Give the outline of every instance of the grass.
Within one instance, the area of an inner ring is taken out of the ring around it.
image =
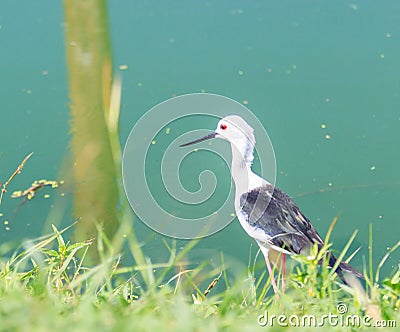
[[[191,266],[186,257],[197,241],[192,241],[179,253],[173,243],[165,243],[171,258],[164,264],[152,264],[147,257],[145,264],[122,264],[138,253],[132,252],[137,249],[133,232],[127,232],[126,241],[130,249],[122,256],[112,251],[111,245],[100,229],[98,238],[82,242],[70,243],[65,239],[66,229],[59,231],[53,225],[53,232],[39,239],[26,242],[11,255],[0,257],[0,331],[52,331],[57,328],[70,331],[86,331],[90,330],[109,331],[152,331],[159,329],[166,331],[251,331],[270,327],[271,323],[279,330],[278,316],[283,315],[294,324],[315,324],[308,315],[314,315],[319,323],[324,315],[334,315],[346,305],[346,313],[338,316],[343,319],[351,315],[357,315],[362,318],[371,315],[387,324],[400,324],[400,288],[399,284],[400,270],[378,283],[380,270],[389,255],[399,247],[400,243],[393,247],[382,260],[376,271],[369,272],[366,278],[367,295],[361,296],[350,287],[343,285],[324,263],[320,267],[317,261],[325,256],[323,251],[313,251],[309,257],[297,257],[298,264],[287,277],[287,289],[278,299],[273,295],[265,268],[258,264],[256,259],[249,264],[247,276],[234,279],[230,274],[229,267],[222,266],[222,270],[213,269],[205,263],[199,266]],[[101,263],[90,267],[85,265],[85,256],[95,240]],[[327,317],[324,326],[336,330],[350,330],[345,326],[330,326]],[[307,326],[295,330],[308,330]],[[267,326],[261,327],[268,320]]]

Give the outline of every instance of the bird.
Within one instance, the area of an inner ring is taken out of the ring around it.
[[[282,293],[284,289],[284,276],[286,272],[286,255],[309,255],[310,249],[316,244],[319,250],[324,246],[324,242],[310,221],[295,203],[291,197],[275,186],[252,171],[252,166],[254,158],[254,150],[256,142],[253,128],[241,117],[237,115],[229,115],[219,120],[217,127],[213,132],[201,138],[179,145],[184,147],[210,139],[219,138],[227,141],[231,144],[232,158],[230,171],[235,185],[235,209],[236,215],[242,227],[250,237],[256,241],[265,259],[271,282],[275,294],[279,293],[271,265],[271,261],[276,266],[281,259],[282,269]],[[345,262],[340,262],[335,271],[344,284],[347,284],[345,274],[350,274],[358,278],[364,278],[362,274]],[[329,260],[328,267],[333,268],[337,260],[333,254],[328,251]]]

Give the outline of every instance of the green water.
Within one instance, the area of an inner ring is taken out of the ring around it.
[[[340,218],[332,237],[334,247],[340,250],[355,229],[360,230],[353,247],[363,246],[353,265],[362,268],[362,256],[367,255],[369,223],[373,225],[375,263],[399,239],[400,157],[400,3],[396,1],[223,1],[196,2],[124,1],[109,1],[109,16],[115,72],[121,72],[123,80],[120,141],[125,142],[133,125],[151,107],[175,95],[204,91],[224,95],[246,104],[265,126],[274,146],[277,162],[277,185],[292,196],[323,236],[326,232],[332,219],[339,213]],[[62,3],[55,1],[18,2],[2,1],[0,5],[1,77],[1,113],[0,178],[3,182],[27,153],[33,151],[34,155],[22,173],[14,179],[0,208],[0,243],[34,237],[50,231],[50,222],[69,225],[75,217],[69,213],[73,191],[66,185],[56,190],[48,189],[37,194],[35,199],[24,204],[9,197],[11,191],[28,187],[35,178],[62,179],[59,169],[69,148],[69,103],[64,42]],[[240,268],[246,266],[251,241],[236,222],[214,235],[201,241],[193,255],[198,260],[205,257],[218,260],[220,250]],[[147,254],[156,262],[164,260],[166,254],[161,235],[156,234],[140,223],[135,223],[137,235],[146,245]],[[192,165],[213,169],[215,157],[205,155],[199,160],[186,160],[188,167],[182,171],[186,187],[196,189],[198,172],[191,179]],[[213,129],[215,125],[214,119],[172,123],[170,135],[174,137],[199,127]],[[218,193],[224,195],[224,187],[229,181],[228,168],[218,167],[215,172],[220,179]],[[153,148],[154,164],[158,163],[166,146],[155,144]],[[390,258],[384,270],[388,273],[398,264],[399,253]],[[160,176],[154,166],[154,179]],[[119,70],[120,65],[128,65],[126,70]]]

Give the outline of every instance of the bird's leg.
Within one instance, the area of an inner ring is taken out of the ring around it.
[[[282,255],[282,293],[284,293],[285,282],[286,268],[286,255],[284,252]]]
[[[279,293],[278,290],[275,280],[274,276],[270,263],[268,256],[268,253],[265,257],[267,268],[270,275],[271,281],[272,286],[275,294],[277,294]]]

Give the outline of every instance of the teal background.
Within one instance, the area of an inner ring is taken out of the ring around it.
[[[369,225],[373,225],[375,263],[399,240],[400,184],[399,168],[400,114],[400,3],[396,1],[134,1],[113,0],[109,2],[109,15],[115,72],[121,72],[123,80],[123,91],[121,117],[121,142],[125,141],[133,125],[151,107],[175,95],[203,91],[225,95],[240,102],[247,101],[247,106],[263,123],[274,145],[277,163],[277,185],[292,196],[323,236],[326,232],[333,218],[341,214],[331,240],[339,251],[355,229],[360,230],[353,247],[363,246],[354,263],[355,267],[362,268],[362,256],[367,254]],[[49,222],[69,224],[75,219],[69,212],[70,198],[73,192],[67,185],[59,189],[41,191],[35,199],[21,206],[21,201],[9,198],[12,191],[28,187],[35,178],[62,179],[59,169],[69,148],[69,110],[64,45],[62,3],[57,1],[15,1],[3,0],[0,5],[0,44],[1,106],[0,181],[5,181],[25,155],[32,151],[34,155],[21,174],[14,179],[0,208],[0,243],[35,237],[51,231]],[[251,242],[236,221],[217,234],[200,242],[193,254],[195,260],[207,258],[218,260],[220,248],[224,250],[226,257],[239,268],[246,266]],[[155,234],[142,224],[135,223],[138,236],[146,245],[147,254],[155,261],[163,261],[167,254],[160,235]],[[216,127],[214,118],[171,124],[171,135],[177,136],[191,129]],[[181,170],[189,188],[196,188],[197,175],[190,179],[191,166]],[[230,180],[227,168],[215,167],[222,187]],[[398,264],[399,253],[391,257],[385,267],[387,274]],[[210,166],[215,158],[204,155],[203,160],[193,160],[192,164]],[[128,65],[128,70],[120,71],[119,65]],[[158,160],[162,157],[163,148],[160,144]],[[47,220],[50,212],[58,218]],[[59,213],[60,205],[65,206],[65,212]],[[5,229],[4,221],[8,221],[10,230]],[[318,192],[329,187],[331,191]]]

